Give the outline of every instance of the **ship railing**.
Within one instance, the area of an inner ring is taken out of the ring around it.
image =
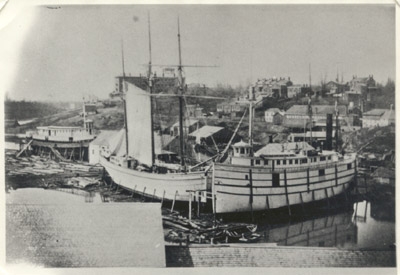
[[[323,164],[315,164],[307,165],[299,167],[288,167],[276,168],[274,169],[270,168],[271,172],[284,172],[286,169],[286,172],[292,172],[303,171],[308,168],[311,169],[324,169],[333,168],[337,166],[346,165],[350,163],[354,163],[354,159],[347,159],[342,162],[334,162]]]
[[[303,165],[299,167],[282,167],[276,168],[261,166],[254,166],[251,168],[259,168],[266,169],[269,173],[276,172],[281,172],[283,173],[286,169],[286,172],[293,172],[304,171],[307,169],[324,169],[333,168],[337,166],[345,165],[356,162],[355,161],[355,159],[354,159],[348,158],[350,159],[342,159],[342,161],[337,161],[323,164],[319,163],[320,164],[315,164]],[[248,166],[245,167],[248,168]]]

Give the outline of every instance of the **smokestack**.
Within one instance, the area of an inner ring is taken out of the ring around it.
[[[332,150],[332,141],[333,119],[333,115],[331,114],[327,114],[326,129],[326,138],[325,149],[328,150]]]

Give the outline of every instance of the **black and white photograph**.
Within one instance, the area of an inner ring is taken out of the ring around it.
[[[4,146],[3,162],[4,179],[2,207],[4,211],[4,271],[19,267],[78,271],[82,268],[159,268],[155,272],[201,268],[260,268],[337,268],[384,269],[385,274],[396,274],[395,171],[396,115],[396,2],[361,4],[280,4],[276,3],[238,4],[134,4],[50,4],[24,5],[16,11],[10,1],[3,4],[0,16],[0,91],[3,96]]]

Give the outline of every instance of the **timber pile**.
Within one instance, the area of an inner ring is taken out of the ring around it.
[[[44,175],[65,175],[66,177],[71,176],[100,176],[103,168],[99,167],[90,165],[78,164],[67,162],[57,162],[51,159],[45,158],[38,156],[32,155],[28,157],[18,157],[11,155],[6,155],[6,161],[5,168],[6,176],[37,175],[37,176]]]
[[[260,239],[261,235],[256,233],[257,227],[256,225],[243,223],[219,224],[214,227],[212,221],[202,220],[194,220],[190,221],[176,213],[167,214],[163,212],[163,224],[166,241],[180,244],[184,243],[188,244],[193,243],[206,243],[211,244],[245,242],[256,242]]]

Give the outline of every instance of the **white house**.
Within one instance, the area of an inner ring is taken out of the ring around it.
[[[374,109],[367,112],[363,113],[362,124],[364,128],[370,128],[387,126],[395,123],[395,111],[391,109]]]
[[[124,134],[125,136],[125,130],[102,130],[100,134],[89,144],[89,164],[95,164],[99,163],[101,154],[105,154],[110,155],[115,151],[116,147],[123,147],[118,143],[125,142]]]
[[[277,115],[275,114],[279,114],[282,118],[283,120],[284,112],[277,108],[271,108],[265,111],[265,121],[269,123],[272,123],[277,124],[279,123],[274,123],[277,119],[275,116]],[[274,122],[274,117],[275,117],[275,121]]]

